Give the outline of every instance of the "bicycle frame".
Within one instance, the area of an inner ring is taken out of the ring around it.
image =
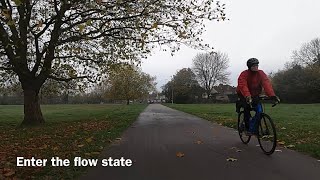
[[[266,155],[271,155],[274,151],[276,147],[276,131],[274,123],[272,121],[271,117],[266,114],[265,113],[264,104],[264,100],[273,100],[268,97],[264,96],[258,96],[260,97],[255,97],[254,105],[253,107],[251,103],[248,108],[248,106],[247,105],[248,110],[246,111],[242,111],[238,112],[238,128],[239,134],[241,141],[245,144],[249,143],[250,140],[252,135],[246,135],[246,133],[243,134],[244,130],[245,120],[247,116],[245,112],[248,112],[250,116],[251,117],[253,118],[252,125],[250,122],[250,127],[251,127],[255,126],[255,130],[251,129],[250,132],[255,131],[253,135],[255,135],[258,139],[260,147]],[[271,146],[267,145],[266,146],[265,142],[272,142]],[[256,113],[252,116],[251,116],[251,111],[253,111]],[[272,107],[273,107],[279,103],[277,102],[272,105]],[[243,120],[240,114],[244,114]],[[271,147],[271,149],[267,148]]]
[[[263,113],[263,109],[262,104],[261,102],[258,102],[256,106],[257,107],[252,108],[252,110],[256,112],[255,117],[258,113],[258,115],[262,115],[260,114]]]

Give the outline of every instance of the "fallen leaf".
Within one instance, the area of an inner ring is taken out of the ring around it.
[[[280,145],[284,145],[286,143],[283,141],[279,141],[278,144]]]
[[[80,148],[84,146],[85,145],[81,144],[77,146],[80,147]]]
[[[284,130],[287,128],[283,127],[280,129]]]
[[[237,149],[237,147],[231,147],[233,148],[229,148],[232,149]]]
[[[117,138],[115,139],[120,141],[121,139],[122,138]]]
[[[184,157],[184,153],[181,152],[177,152],[176,155],[178,157]]]
[[[237,161],[237,159],[233,158],[228,158],[225,160],[232,162]]]
[[[196,141],[196,144],[200,144],[204,143],[200,140]]]
[[[284,147],[289,148],[294,148],[296,146],[291,144],[287,146]]]
[[[221,123],[219,123],[219,125],[224,125]]]
[[[255,146],[260,147],[260,145],[258,144]]]
[[[87,137],[86,142],[90,143],[91,141],[92,143],[92,137],[88,138]]]
[[[276,150],[274,151],[276,152],[281,152],[283,151],[278,149]]]

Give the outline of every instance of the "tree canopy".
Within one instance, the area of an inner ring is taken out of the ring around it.
[[[109,77],[104,85],[106,87],[105,90],[106,95],[109,99],[118,100],[126,100],[128,105],[130,100],[135,100],[139,99],[140,100],[144,99],[148,97],[149,93],[155,90],[155,78],[150,76],[150,75],[143,72],[140,69],[133,65],[120,64],[109,73]]]
[[[204,89],[200,87],[195,75],[191,69],[189,68],[183,68],[178,71],[174,76],[171,81],[170,81],[161,88],[163,89],[162,93],[171,100],[172,100],[173,97],[173,102],[178,103],[190,103],[199,102],[204,91]]]
[[[284,102],[299,103],[319,103],[320,95],[320,39],[316,38],[309,42],[302,45],[300,49],[293,52],[292,62],[288,62],[285,69],[279,71],[272,75],[272,81],[276,92]]]
[[[38,124],[44,122],[39,104],[38,95],[40,88],[48,78],[60,81],[67,81],[84,78],[94,82],[100,78],[112,64],[121,61],[139,61],[141,57],[145,57],[151,50],[159,45],[168,45],[163,49],[173,51],[179,50],[181,43],[192,47],[201,48],[209,47],[201,40],[201,35],[204,30],[204,20],[225,20],[224,4],[220,5],[219,1],[207,0],[202,1],[194,0],[183,1],[179,0],[146,0],[141,1],[127,0],[113,0],[107,1],[95,0],[0,0],[0,72],[5,83],[9,83],[12,77],[17,76],[24,92],[24,124]]]

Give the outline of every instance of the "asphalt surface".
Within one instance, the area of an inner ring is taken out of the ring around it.
[[[89,172],[80,179],[136,180],[212,180],[216,179],[249,180],[299,180],[303,179],[312,180],[320,180],[320,162],[316,159],[310,157],[290,150],[279,147],[282,152],[276,152],[270,156],[265,155],[257,145],[258,141],[253,137],[248,145],[242,144],[239,138],[237,131],[202,119],[158,104],[150,104],[133,125],[124,132],[121,138],[106,149],[101,158],[102,159],[107,159],[111,156],[114,160],[123,157],[126,159],[131,159],[134,163],[129,167],[107,167],[98,166],[94,168],[89,168]],[[228,158],[233,158],[237,161],[227,161]],[[179,158],[176,153],[185,155]]]

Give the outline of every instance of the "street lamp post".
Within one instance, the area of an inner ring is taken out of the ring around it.
[[[173,78],[174,78],[172,75],[171,80],[172,80],[171,87],[171,93],[172,99],[171,103],[173,104],[174,102],[173,98],[175,97],[173,97],[174,93],[173,91],[174,83]]]
[[[172,90],[171,88],[172,92],[171,93],[172,97],[172,101],[171,101],[173,105],[173,84],[172,86]]]

